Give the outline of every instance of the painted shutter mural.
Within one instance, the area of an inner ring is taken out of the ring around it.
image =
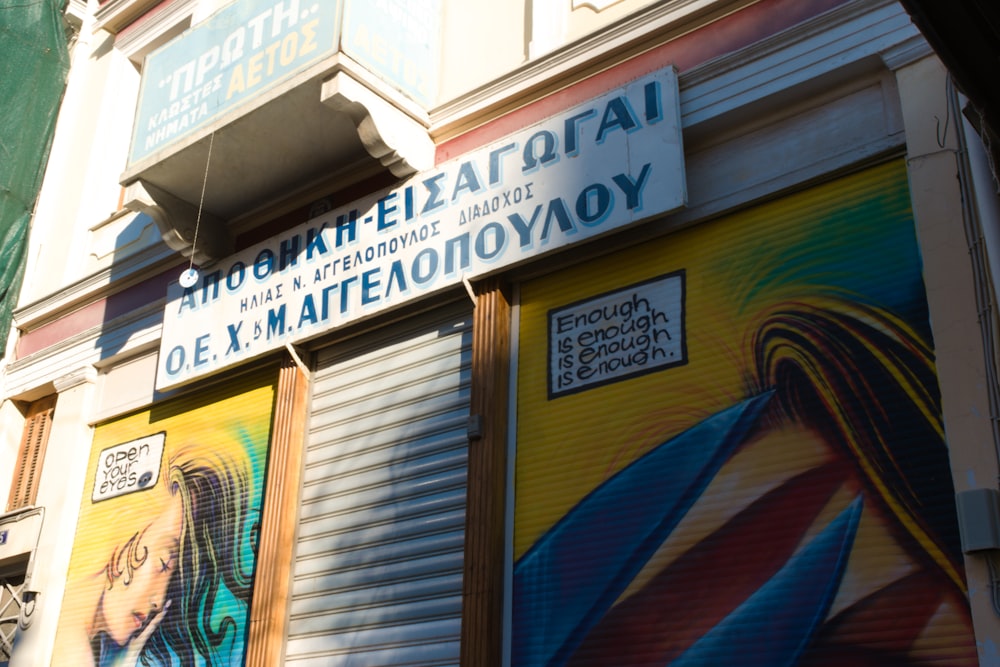
[[[245,643],[277,373],[271,366],[153,406],[96,427],[52,664],[76,666],[126,664],[173,665],[231,667],[244,664]]]
[[[34,402],[29,407],[25,416],[25,423],[18,455],[17,464],[7,505],[7,512],[35,504],[37,491],[57,397],[53,395]]]
[[[313,388],[312,410],[294,575],[286,664],[290,666],[458,665],[460,628],[471,347],[471,315],[464,308],[453,308],[320,352]]]
[[[525,284],[521,292],[511,661],[514,667],[620,665],[978,665],[967,603],[925,295],[903,162],[892,162]]]

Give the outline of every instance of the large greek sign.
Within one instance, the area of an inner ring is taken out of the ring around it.
[[[158,151],[229,111],[261,98],[261,94],[304,69],[336,52],[339,35],[338,23],[340,2],[332,0],[242,0],[228,6],[147,57],[145,61],[129,159],[130,164]]]
[[[359,319],[452,286],[610,232],[642,219],[683,207],[686,197],[676,72],[669,67],[635,81],[431,171],[415,175],[401,185],[328,212],[278,236],[243,251],[203,272],[197,284],[186,289],[173,282],[168,289],[157,375],[157,389],[164,389],[242,362],[292,342],[298,342]]]

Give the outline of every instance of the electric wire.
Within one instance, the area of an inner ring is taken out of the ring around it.
[[[190,254],[188,271],[190,272],[193,268],[195,254],[197,253],[197,244],[201,218],[203,210],[205,196],[207,185],[207,181],[211,160],[214,141],[214,132],[211,132],[207,155],[200,198],[196,217],[195,226],[192,243],[192,249]]]

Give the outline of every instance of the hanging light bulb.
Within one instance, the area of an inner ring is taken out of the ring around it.
[[[182,272],[179,278],[180,285],[184,288],[191,288],[197,284],[199,277],[199,273],[197,269],[192,266]]]

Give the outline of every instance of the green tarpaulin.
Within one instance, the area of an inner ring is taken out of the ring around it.
[[[29,226],[47,158],[59,107],[65,87],[69,61],[66,35],[62,15],[65,0],[0,0],[0,358],[4,353],[12,316],[23,274]]]

